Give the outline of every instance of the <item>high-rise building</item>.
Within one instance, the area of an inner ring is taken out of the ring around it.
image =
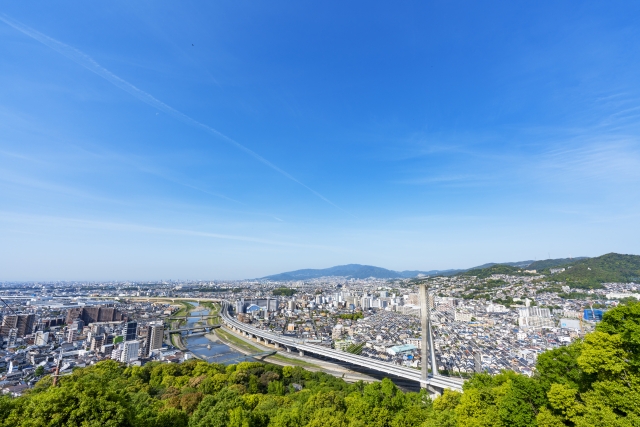
[[[126,323],[125,340],[126,341],[131,341],[136,340],[137,336],[137,322],[135,321],[130,321]]]
[[[100,307],[98,315],[98,322],[108,322],[116,320],[116,309],[113,307]]]
[[[372,307],[372,298],[366,295],[362,297],[361,302],[361,306],[363,310],[364,310],[368,309]]]
[[[83,307],[75,307],[68,310],[66,320],[66,324],[71,324],[77,319],[82,317]]]
[[[19,314],[18,317],[17,330],[18,328],[18,336],[23,337],[26,335],[35,333],[34,332],[35,314]]]
[[[16,314],[4,316],[2,323],[2,327],[0,327],[0,334],[4,336],[8,336],[9,329],[17,329],[16,334],[17,338],[21,338],[27,335],[34,333],[35,315],[33,314]]]
[[[123,343],[122,353],[121,354],[120,361],[124,363],[130,363],[138,360],[139,346],[139,341],[135,340],[127,341]]]
[[[17,315],[5,315],[2,320],[2,325],[0,328],[0,334],[4,336],[8,336],[9,334],[10,329],[17,328],[17,322],[18,320]]]
[[[151,355],[152,351],[162,348],[163,336],[164,332],[164,328],[162,324],[153,324],[148,326],[147,335],[145,340],[144,349],[144,355],[148,357]]]
[[[69,310],[67,314],[66,323],[69,324],[73,323],[78,318],[82,319],[86,325],[96,322],[109,322],[123,320],[123,315],[111,306],[90,306],[88,307],[76,307]]]
[[[236,301],[236,306],[235,308],[236,314],[241,313],[245,313],[245,304],[244,299],[240,299]]]
[[[88,325],[95,322],[98,322],[100,310],[100,306],[92,306],[90,307],[84,307],[82,313],[82,320]]]
[[[90,350],[93,351],[99,351],[102,346],[104,343],[104,336],[102,335],[97,335],[99,336],[94,336],[91,338],[90,345]]]

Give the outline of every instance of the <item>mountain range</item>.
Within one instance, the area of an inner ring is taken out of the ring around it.
[[[261,278],[262,280],[283,281],[308,280],[323,277],[336,276],[360,279],[371,278],[391,279],[400,278],[412,278],[421,275],[435,276],[434,275],[450,276],[463,273],[472,270],[486,269],[497,264],[520,268],[548,268],[569,263],[574,261],[586,259],[586,256],[572,259],[564,258],[538,261],[532,260],[502,263],[488,263],[478,266],[466,269],[431,270],[427,271],[413,270],[396,271],[374,266],[354,264],[341,265],[323,269],[304,269],[281,273],[268,276]]]

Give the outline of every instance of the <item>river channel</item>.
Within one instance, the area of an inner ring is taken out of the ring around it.
[[[212,341],[204,335],[190,336],[186,334],[181,338],[189,351],[199,358],[211,363],[234,364],[244,361],[256,361],[247,357],[226,345],[218,341]],[[210,310],[204,307],[199,307],[199,303],[190,301],[189,303],[200,309],[191,311],[190,315],[187,319],[187,327],[194,327],[207,322],[206,317],[204,320],[199,316],[208,315]]]

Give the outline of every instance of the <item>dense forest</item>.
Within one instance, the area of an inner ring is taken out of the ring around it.
[[[585,259],[576,261],[568,265],[563,266],[566,270],[548,277],[553,280],[566,282],[566,284],[573,288],[589,289],[602,288],[602,283],[613,282],[622,282],[624,283],[640,281],[640,256],[636,255],[628,255],[612,253],[598,257]]]
[[[51,377],[45,377],[27,394],[18,398],[0,397],[0,427],[69,427],[73,426],[100,427],[136,426],[143,427],[295,427],[299,426],[330,427],[382,426],[395,427],[430,426],[505,426],[640,426],[640,303],[632,303],[607,312],[595,332],[572,344],[540,355],[535,376],[531,378],[508,371],[496,376],[479,374],[467,381],[463,393],[448,391],[432,402],[425,393],[403,393],[389,380],[368,384],[347,384],[342,380],[320,372],[313,373],[302,369],[247,362],[229,366],[192,361],[181,364],[150,363],[142,367],[126,367],[112,361],[103,362],[91,367],[75,370],[71,375],[61,377],[57,387],[52,387]]]
[[[591,258],[585,258],[546,260],[535,262],[525,268],[516,267],[505,264],[495,264],[488,267],[468,270],[459,275],[466,276],[475,276],[481,279],[488,278],[494,274],[525,275],[524,270],[537,269],[538,273],[546,274],[548,280],[565,283],[572,288],[581,289],[594,289],[603,288],[602,284],[616,282],[621,283],[636,282],[640,281],[640,256],[611,253],[597,257]],[[551,268],[564,268],[565,270],[559,273],[551,274]]]
[[[517,275],[515,274],[523,275],[523,268],[515,267],[509,265],[503,264],[495,264],[485,268],[468,270],[461,274],[463,276],[475,276],[482,279],[487,278],[494,274],[498,274]]]

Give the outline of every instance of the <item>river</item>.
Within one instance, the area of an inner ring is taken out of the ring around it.
[[[211,363],[233,364],[245,361],[256,361],[247,357],[219,341],[213,341],[203,335],[191,337],[185,334],[182,339],[188,350],[199,358]],[[200,316],[209,314],[210,310],[204,307],[199,307],[201,309],[192,311],[187,319],[187,327],[193,327],[202,322]],[[198,308],[199,303],[190,301],[189,303]],[[206,322],[207,318],[202,321]]]

